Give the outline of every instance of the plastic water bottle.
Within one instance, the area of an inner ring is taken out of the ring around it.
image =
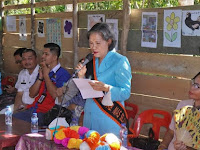
[[[31,132],[34,133],[38,133],[38,120],[37,113],[33,113],[31,119]]]
[[[6,107],[5,116],[5,124],[7,125],[12,126],[12,110],[10,106],[8,106]]]
[[[126,124],[124,123],[121,124],[120,134],[120,138],[122,142],[122,146],[125,147],[127,147],[127,141],[128,143],[127,139],[128,131],[126,127]]]

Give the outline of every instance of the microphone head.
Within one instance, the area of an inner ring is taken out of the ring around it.
[[[89,53],[86,57],[85,59],[89,59],[87,60],[90,61],[93,59],[93,53]]]
[[[93,53],[89,53],[86,57],[83,63],[81,64],[84,66],[93,59]],[[74,74],[71,76],[73,77],[82,69],[77,69],[79,70],[75,70]]]
[[[84,66],[93,59],[93,54],[91,53],[89,53],[86,57],[82,65]]]

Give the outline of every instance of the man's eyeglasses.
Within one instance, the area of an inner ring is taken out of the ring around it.
[[[196,84],[193,78],[191,81],[193,87],[196,89],[200,88],[200,86],[197,82]]]

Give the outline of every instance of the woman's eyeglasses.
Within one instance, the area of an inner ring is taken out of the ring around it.
[[[200,88],[200,86],[197,82],[196,84],[193,78],[191,81],[193,87],[196,89]]]

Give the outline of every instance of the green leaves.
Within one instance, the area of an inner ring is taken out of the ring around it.
[[[168,41],[173,42],[177,39],[177,32],[173,33],[171,38],[170,35],[166,32],[165,31],[165,36]]]
[[[171,42],[175,41],[177,38],[177,32],[175,32],[172,36]]]
[[[167,40],[171,42],[171,38],[169,34],[166,32],[165,31],[165,36]]]

